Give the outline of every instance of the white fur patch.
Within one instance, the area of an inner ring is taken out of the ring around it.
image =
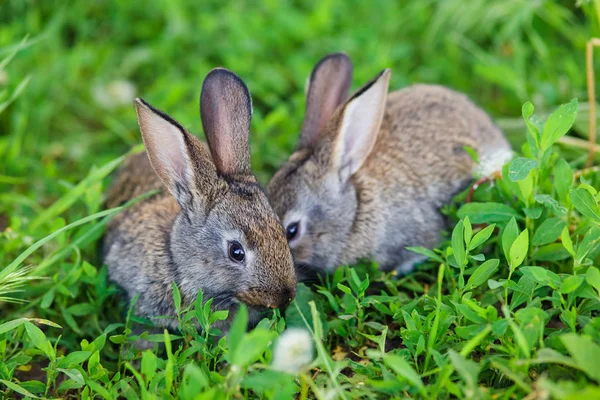
[[[500,149],[496,149],[493,151],[485,153],[480,156],[480,162],[475,166],[474,171],[476,178],[489,177],[496,172],[502,171],[503,165],[510,161],[514,154],[512,150],[508,148],[502,148]]]

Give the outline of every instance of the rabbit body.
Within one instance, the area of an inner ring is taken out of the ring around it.
[[[296,223],[297,234],[289,241],[299,273],[330,269],[340,265],[352,264],[363,258],[373,258],[383,270],[410,271],[420,257],[404,248],[408,246],[434,247],[446,222],[439,209],[472,180],[476,164],[465,149],[465,145],[475,150],[486,167],[495,162],[499,168],[510,154],[510,147],[501,132],[486,114],[462,94],[441,86],[418,84],[387,94],[389,72],[385,71],[344,102],[345,96],[338,93],[347,91],[350,78],[335,86],[342,78],[332,76],[349,74],[348,60],[342,55],[333,55],[317,64],[309,82],[307,113],[298,149],[275,175],[269,185],[269,195],[274,208],[288,229]],[[329,113],[328,117],[322,115],[309,119],[309,112]],[[324,91],[322,85],[335,87]],[[331,100],[332,93],[337,93],[337,99]],[[319,96],[331,96],[323,100]]]
[[[213,299],[212,308],[230,311],[228,319],[215,326],[226,331],[240,302],[247,305],[251,322],[256,322],[265,309],[285,306],[295,295],[296,279],[291,255],[282,226],[251,171],[248,140],[251,112],[250,98],[246,86],[232,72],[217,68],[207,76],[202,90],[201,113],[208,146],[204,144],[168,116],[137,98],[135,103],[146,151],[129,157],[120,170],[107,197],[107,207],[116,207],[148,191],[159,189],[160,193],[151,196],[126,209],[109,222],[104,240],[104,260],[108,267],[110,279],[122,287],[130,299],[139,296],[135,304],[135,314],[150,318],[159,326],[176,327],[176,318],[154,318],[175,315],[172,287],[173,282],[179,287],[184,307],[192,303],[201,288],[205,300]]]

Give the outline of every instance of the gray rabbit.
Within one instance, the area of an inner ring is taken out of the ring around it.
[[[440,86],[418,84],[388,94],[390,71],[386,69],[348,98],[352,77],[352,65],[347,55],[336,53],[325,57],[314,68],[307,84],[306,112],[297,149],[271,180],[267,189],[271,203],[283,222],[299,276],[305,278],[314,271],[329,271],[340,265],[352,264],[363,258],[372,257],[384,271],[409,272],[421,257],[406,250],[407,246],[435,247],[446,221],[439,209],[472,180],[475,170],[485,173],[500,168],[511,155],[510,147],[504,136],[487,115],[464,95]],[[464,146],[474,149],[480,157],[480,165],[476,165]]]
[[[121,286],[130,298],[140,295],[134,307],[137,314],[152,319],[160,326],[175,327],[175,319],[153,319],[158,316],[173,316],[175,312],[173,301],[172,282],[178,284],[184,305],[193,302],[201,288],[205,299],[213,298],[213,308],[231,310],[228,320],[216,327],[226,331],[240,302],[248,305],[250,321],[256,322],[262,310],[286,306],[295,295],[296,280],[291,253],[287,244],[284,230],[250,168],[249,131],[252,111],[251,98],[246,85],[233,73],[224,69],[213,69],[204,80],[201,96],[201,117],[209,148],[170,117],[138,98],[134,102],[146,151],[130,157],[126,160],[108,194],[107,207],[116,207],[137,196],[153,189],[167,189],[129,208],[109,222],[104,241],[104,258],[109,270],[109,277]]]

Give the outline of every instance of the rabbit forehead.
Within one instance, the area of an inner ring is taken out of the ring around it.
[[[268,195],[272,205],[276,212],[283,220],[286,213],[295,208],[307,209],[314,202],[315,198],[321,197],[320,192],[328,188],[327,184],[329,175],[327,169],[322,167],[314,158],[312,154],[306,155],[306,151],[302,150],[293,154],[288,161],[276,173],[271,180],[268,186]]]
[[[285,256],[289,250],[287,244],[284,231],[279,219],[271,207],[262,189],[256,184],[245,184],[236,186],[218,199],[210,213],[209,217],[216,230],[223,229],[233,238],[229,240],[241,240],[232,236],[242,236],[246,246],[259,250],[266,248],[271,253],[277,253],[277,257]],[[258,259],[265,258],[259,254]]]

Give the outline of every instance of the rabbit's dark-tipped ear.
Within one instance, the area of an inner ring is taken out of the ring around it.
[[[200,110],[203,127],[213,159],[219,173],[223,175],[251,175],[249,137],[252,109],[251,99],[248,89],[242,80],[232,72],[222,68],[215,68],[208,74],[203,84],[200,102]]]
[[[135,98],[134,103],[142,136],[151,165],[165,186],[183,207],[190,205],[194,196],[199,194],[198,186],[205,184],[207,179],[216,178],[214,167],[207,152],[199,146],[195,146],[196,141],[180,124],[164,113],[154,108],[140,98]]]
[[[347,99],[348,93],[352,80],[352,64],[348,56],[342,53],[333,53],[325,57],[315,66],[307,83],[306,94],[306,111],[299,143],[297,149],[310,148],[315,146],[323,129],[338,107]]]
[[[386,69],[351,96],[344,106],[341,112],[331,151],[333,166],[341,180],[345,181],[361,167],[371,152],[377,139],[385,110],[390,74],[390,70]]]

